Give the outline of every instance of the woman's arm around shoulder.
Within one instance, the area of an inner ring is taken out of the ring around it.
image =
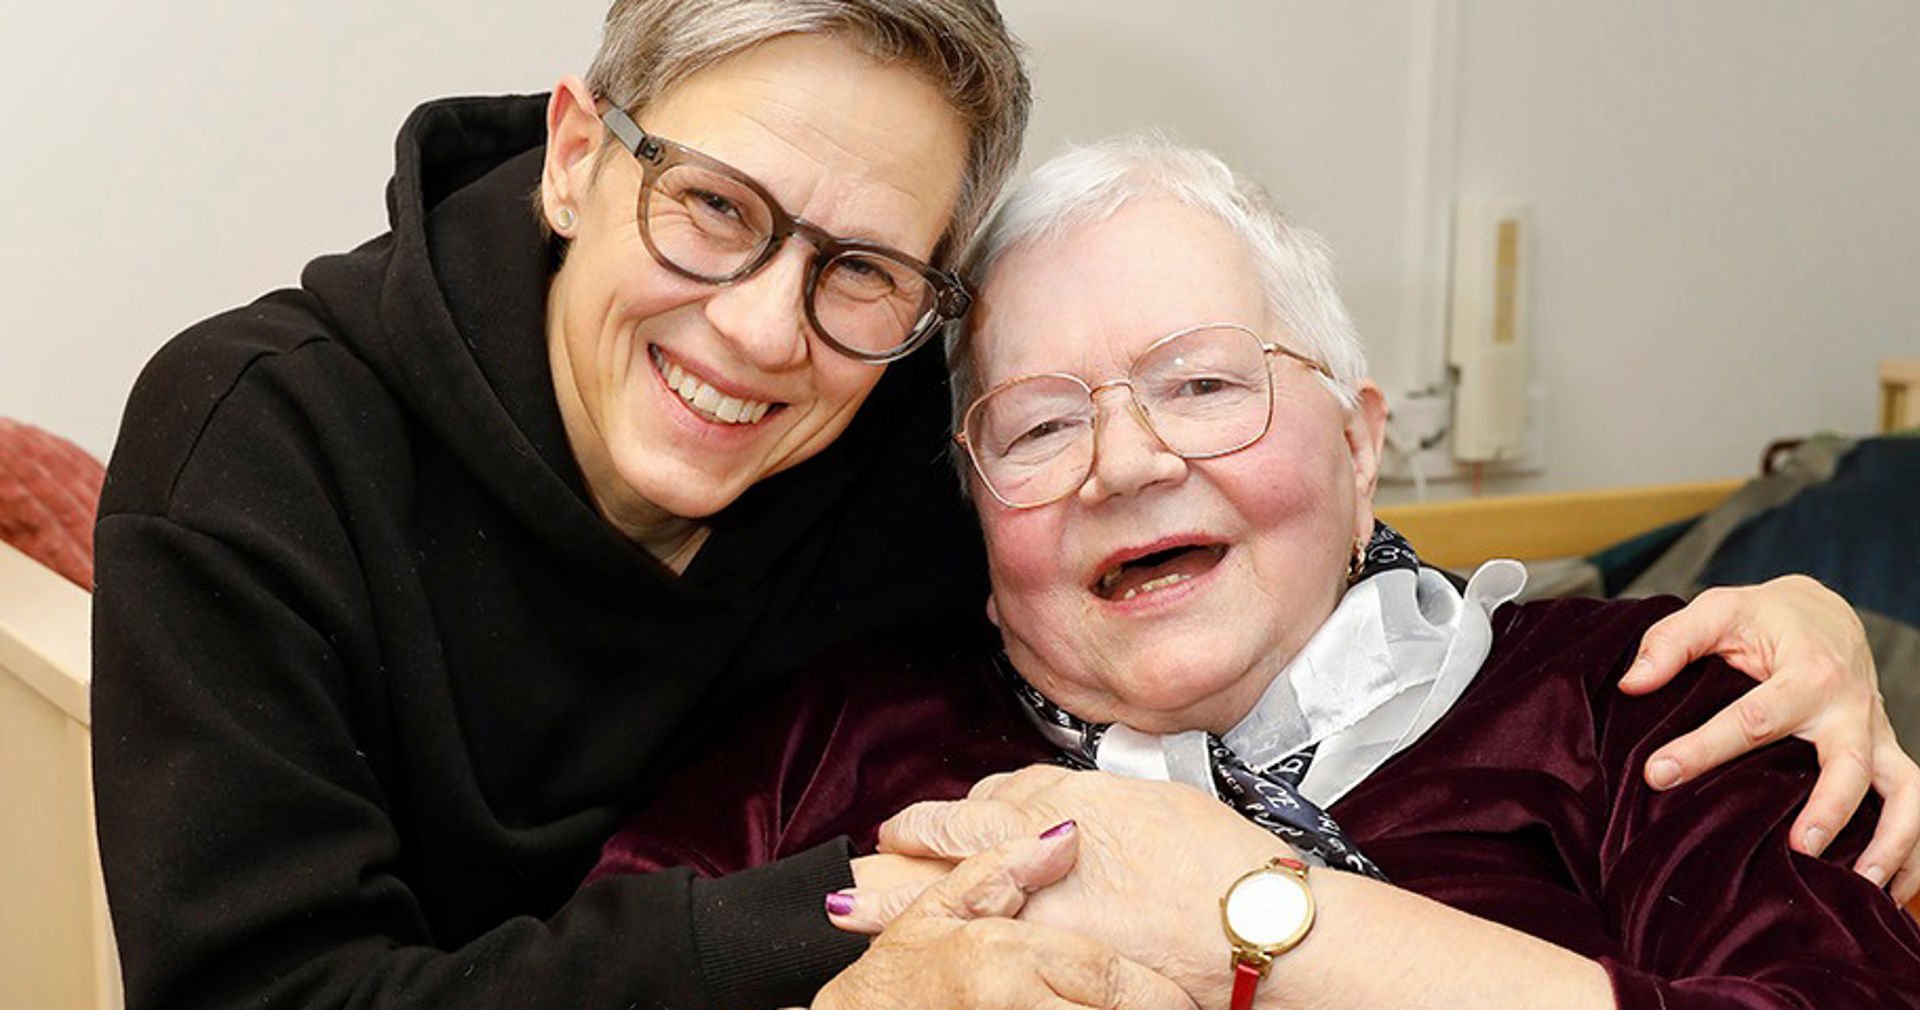
[[[372,585],[404,570],[408,557],[371,565],[372,527],[400,529],[408,513],[410,430],[372,376],[343,350],[297,324],[300,312],[270,301],[228,333],[197,333],[164,354],[135,392],[98,525],[94,714],[95,776],[101,852],[130,1007],[542,1007],[556,1004],[623,1006],[640,999],[696,1008],[736,996],[777,1002],[767,977],[791,966],[779,956],[734,960],[728,945],[781,934],[783,919],[754,923],[754,908],[818,922],[818,901],[781,903],[778,894],[827,890],[847,880],[843,853],[811,854],[752,878],[696,882],[684,871],[601,884],[567,897],[593,855],[590,841],[572,856],[522,824],[470,815],[486,806],[474,779],[420,780],[395,750],[426,747],[457,767],[463,748],[423,745],[436,734],[458,735],[457,719],[423,723],[408,716],[428,682],[404,676],[429,660],[389,648],[382,630],[409,616],[372,607]],[[468,851],[541,853],[543,859],[462,865]],[[442,850],[425,839],[472,841]],[[528,873],[567,881],[546,889]]]

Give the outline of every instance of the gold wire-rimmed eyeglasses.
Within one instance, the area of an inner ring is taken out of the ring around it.
[[[1135,419],[1168,451],[1188,460],[1216,458],[1240,451],[1260,440],[1271,427],[1273,410],[1272,356],[1294,360],[1331,381],[1331,371],[1317,360],[1261,338],[1252,328],[1236,323],[1216,322],[1187,327],[1157,339],[1135,358],[1124,377],[1094,383],[1064,371],[1022,375],[997,384],[968,405],[954,440],[966,450],[974,469],[995,499],[1011,509],[1032,509],[1056,502],[1078,490],[1090,475],[1095,458],[1098,411],[1094,397],[1103,390],[1125,387]]]

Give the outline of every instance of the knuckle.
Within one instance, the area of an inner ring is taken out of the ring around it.
[[[1018,891],[1004,873],[995,872],[966,884],[954,898],[954,906],[965,916],[974,921],[1006,913],[1010,893]]]
[[[931,811],[925,803],[916,803],[902,811],[890,822],[903,834],[916,834],[924,831],[930,819]]]
[[[1730,586],[1715,586],[1704,590],[1695,597],[1691,606],[1704,611],[1739,607],[1750,598],[1753,591],[1752,587]]]
[[[1735,722],[1742,737],[1751,747],[1770,741],[1773,737],[1776,723],[1772,709],[1764,700],[1755,697],[1751,692],[1740,698],[1735,704],[1733,710]]]
[[[1687,611],[1681,610],[1668,615],[1650,625],[1642,635],[1637,658],[1670,651],[1676,647],[1676,641],[1680,636],[1680,628],[1684,620],[1682,616]]]
[[[928,827],[926,834],[934,841],[934,847],[940,851],[951,853],[966,851],[964,830],[951,819],[943,819]]]
[[[889,836],[895,838],[916,838],[924,834],[929,824],[934,818],[933,801],[922,801],[909,805],[882,824],[883,837]]]

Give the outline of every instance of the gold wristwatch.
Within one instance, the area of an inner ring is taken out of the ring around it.
[[[1296,859],[1278,857],[1237,879],[1220,899],[1223,928],[1233,949],[1231,961],[1234,978],[1230,1010],[1251,1010],[1258,982],[1266,976],[1275,958],[1302,943],[1315,921],[1315,903],[1307,881],[1308,866]]]

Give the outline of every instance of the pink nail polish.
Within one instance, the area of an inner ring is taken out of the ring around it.
[[[1073,820],[1066,820],[1048,829],[1040,835],[1040,839],[1051,839],[1066,835],[1075,829],[1076,825]]]
[[[831,915],[844,917],[852,914],[855,904],[854,896],[844,891],[828,893],[825,897],[825,905],[827,912]]]

